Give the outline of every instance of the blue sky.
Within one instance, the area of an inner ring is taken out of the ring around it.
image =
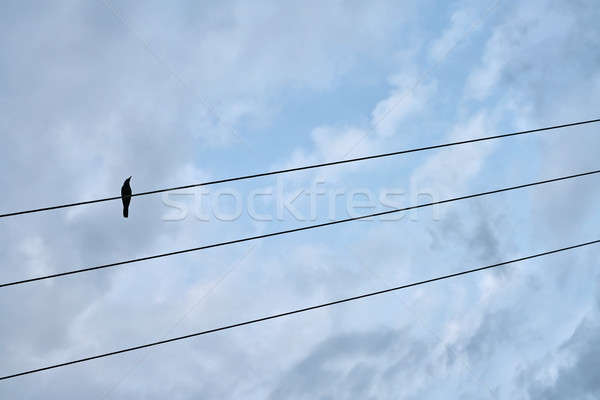
[[[134,192],[582,120],[597,118],[600,102],[598,6],[592,1],[318,2],[144,2],[99,0],[90,2],[3,2],[0,14],[0,106],[2,210],[10,211],[119,194],[120,183],[131,174]],[[590,399],[600,397],[598,351],[600,298],[597,249],[592,247],[297,316],[1,382],[1,398],[78,398],[417,399]],[[595,239],[597,234],[598,177],[586,178],[421,210],[394,221],[364,221],[1,290],[0,371],[3,375],[303,307]],[[346,200],[357,191],[372,194],[373,210],[384,210],[378,195],[394,192],[403,206],[598,169],[599,127],[588,125],[548,133],[235,183],[207,189],[207,196],[223,200],[204,209],[219,214],[236,211],[228,193],[239,194],[241,215],[233,221],[196,219],[193,208],[201,192],[133,198],[129,219],[123,220],[118,202],[4,219],[0,230],[1,282],[207,244],[347,217]],[[294,205],[303,216],[311,215],[309,192],[316,185],[326,193],[316,201],[313,218],[298,219],[286,212],[270,221],[258,221],[248,213],[248,193],[266,192],[256,210],[277,217],[277,202],[301,193]],[[169,199],[188,209],[186,218],[174,220]],[[330,214],[328,195],[339,191],[334,214]]]

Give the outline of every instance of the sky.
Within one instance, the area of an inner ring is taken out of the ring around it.
[[[0,7],[0,159],[1,213],[117,195],[123,180],[131,175],[133,192],[138,192],[596,118],[600,109],[600,10],[594,0],[466,1],[220,1],[141,2],[108,0],[39,2],[6,0]],[[0,398],[287,399],[600,399],[600,248],[588,247],[349,303],[0,382]],[[2,376],[374,291],[593,240],[598,237],[599,176],[560,182],[376,218],[0,289],[0,372]],[[536,134],[132,199],[129,218],[122,218],[120,202],[116,201],[1,219],[0,231],[1,283],[267,233],[598,169],[600,128],[593,124]]]

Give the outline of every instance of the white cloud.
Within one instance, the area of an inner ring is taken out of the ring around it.
[[[415,171],[411,178],[411,186],[413,190],[418,191],[429,188],[437,188],[444,198],[461,193],[471,179],[479,173],[486,159],[491,153],[495,145],[491,142],[464,146],[437,153],[429,157],[426,162]],[[494,131],[494,120],[483,111],[472,116],[467,120],[456,125],[448,136],[447,141],[457,141],[485,136]]]
[[[422,81],[430,78],[423,74],[419,75],[415,74],[399,74],[392,77],[391,82],[394,87],[391,94],[384,100],[377,103],[372,113],[372,125],[375,131],[379,136],[388,137],[396,134],[402,122],[409,117],[417,115],[424,110],[427,103],[435,93],[436,86],[434,82]]]
[[[471,8],[463,8],[454,12],[451,17],[451,24],[443,33],[439,38],[435,40],[430,49],[430,56],[437,62],[442,61],[451,50],[459,43],[466,33],[470,31],[471,26],[475,23],[476,19],[475,10]]]

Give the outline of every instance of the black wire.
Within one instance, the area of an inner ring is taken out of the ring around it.
[[[79,363],[90,361],[96,359],[165,344],[234,328],[266,321],[291,315],[305,312],[378,295],[409,288],[472,273],[503,266],[573,249],[600,243],[600,239],[592,241],[544,252],[498,263],[450,274],[387,289],[369,293],[295,310],[256,319],[212,329],[177,337],[123,349],[67,362],[0,377],[0,380],[4,380]]]
[[[474,194],[428,203],[359,216],[313,225],[276,232],[239,239],[193,248],[133,259],[107,264],[64,272],[0,284],[0,288],[28,283],[36,281],[97,270],[132,263],[197,251],[265,238],[318,228],[348,222],[379,216],[401,212],[424,207],[436,205],[488,195],[519,189],[544,184],[600,173],[600,170],[587,172],[525,184]]]
[[[447,147],[503,138],[534,133],[575,126],[593,123],[600,122],[600,119],[589,120],[522,131],[479,138],[442,144],[423,147],[387,153],[317,164],[273,171],[211,181],[200,183],[136,193],[131,195],[131,197],[142,196],[177,190],[218,184],[250,179],[311,169],[367,160],[393,156]],[[0,218],[40,212],[84,205],[122,199],[119,196],[105,198],[46,207],[0,214]]]

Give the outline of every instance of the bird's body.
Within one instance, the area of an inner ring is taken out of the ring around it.
[[[128,211],[131,199],[132,191],[132,190],[130,186],[130,182],[131,176],[124,181],[124,182],[121,189],[121,194],[123,206],[123,216],[124,218],[128,218]]]

